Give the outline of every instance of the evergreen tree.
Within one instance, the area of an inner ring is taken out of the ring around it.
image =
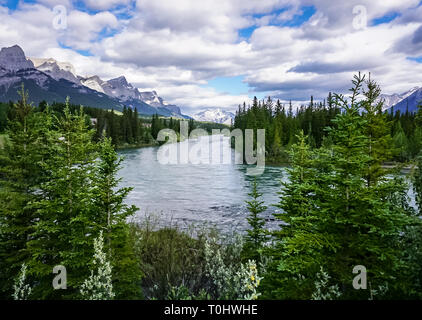
[[[10,297],[13,280],[18,273],[23,263],[27,262],[29,256],[25,246],[33,231],[33,226],[38,216],[31,204],[35,201],[38,187],[43,175],[39,164],[42,158],[45,147],[43,136],[49,129],[48,115],[44,113],[35,113],[34,109],[28,100],[28,95],[23,86],[19,92],[21,99],[14,105],[6,132],[8,136],[3,149],[0,149],[0,287],[1,294],[5,299]]]
[[[356,298],[369,299],[369,294],[362,290],[354,290],[351,285],[352,276],[351,271],[355,265],[364,265],[368,271],[368,277],[374,291],[387,286],[390,290],[383,296],[396,297],[400,289],[395,276],[403,271],[401,241],[402,236],[408,226],[414,223],[414,216],[401,204],[406,187],[401,178],[387,179],[387,172],[379,171],[377,177],[368,184],[368,169],[381,158],[368,151],[370,144],[374,142],[368,134],[370,128],[367,120],[359,114],[363,106],[370,103],[371,98],[359,101],[358,97],[362,92],[363,77],[359,75],[353,81],[350,104],[342,95],[336,95],[336,101],[343,110],[334,120],[336,127],[328,129],[333,145],[328,149],[321,149],[312,154],[304,142],[295,147],[297,160],[293,159],[289,177],[291,181],[286,186],[279,205],[285,213],[275,216],[283,222],[281,231],[276,234],[277,244],[274,258],[279,261],[277,270],[280,274],[280,288],[275,291],[277,297],[290,297],[302,299],[311,298],[321,265],[331,277],[333,286],[338,284],[342,295],[346,298]]]
[[[121,180],[117,176],[123,158],[120,158],[115,151],[109,138],[105,138],[100,144],[99,149],[99,160],[95,169],[93,197],[94,205],[94,214],[93,220],[105,233],[106,247],[110,254],[113,271],[114,284],[117,297],[126,299],[137,298],[141,297],[140,285],[141,273],[135,255],[132,241],[129,232],[129,227],[126,222],[127,218],[133,215],[138,209],[134,206],[129,207],[123,202],[133,188],[125,187],[119,189],[119,184]]]
[[[62,295],[68,298],[76,296],[78,287],[86,276],[88,271],[87,266],[92,255],[91,242],[99,230],[95,219],[97,214],[92,204],[93,193],[94,165],[96,154],[96,146],[92,143],[94,131],[88,129],[82,108],[76,115],[71,113],[67,102],[63,117],[55,118],[55,130],[51,131],[48,138],[49,144],[49,153],[41,163],[42,167],[49,175],[49,179],[41,183],[38,192],[40,199],[34,204],[39,218],[36,222],[28,246],[31,254],[31,258],[28,264],[31,272],[38,281],[38,285],[34,289],[34,296],[38,298],[57,298]],[[53,289],[51,285],[51,274],[55,265],[64,265],[67,269],[67,289],[64,293]]]
[[[264,227],[265,225],[265,220],[260,215],[260,213],[264,212],[267,207],[263,205],[265,203],[260,200],[262,194],[258,192],[257,187],[257,182],[255,178],[252,185],[252,190],[249,194],[252,200],[246,201],[248,210],[250,214],[247,220],[250,226],[250,230],[247,230],[247,235],[245,236],[244,251],[244,257],[248,260],[252,260],[259,261],[262,253],[263,246],[267,239],[267,233]]]

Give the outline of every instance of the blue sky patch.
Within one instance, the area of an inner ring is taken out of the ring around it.
[[[78,50],[66,45],[60,42],[59,41],[59,46],[64,49],[69,49],[75,51],[84,56],[93,56],[93,54],[88,50]]]
[[[391,22],[392,21],[398,17],[400,16],[400,14],[396,12],[391,12],[381,17],[374,19],[371,21],[371,25],[375,26],[378,25]]]
[[[316,12],[316,8],[313,6],[305,6],[301,8],[301,14],[299,15],[294,15],[293,19],[290,20],[278,25],[292,27],[299,27],[309,20]]]
[[[418,57],[407,57],[408,60],[414,61],[420,63],[422,63],[422,56]]]
[[[227,77],[218,77],[208,81],[208,85],[203,85],[203,87],[212,87],[217,91],[221,93],[226,93],[235,95],[242,94],[248,94],[249,88],[247,83],[243,82],[245,76],[241,76]]]
[[[316,8],[313,6],[305,6],[301,8],[301,14],[294,15],[292,19],[288,21],[279,22],[276,18],[268,24],[274,26],[295,27],[299,27],[309,20],[316,12]],[[249,39],[252,34],[254,30],[258,28],[258,26],[254,25],[247,28],[241,29],[239,31],[239,37],[245,39]],[[290,9],[286,7],[284,8],[278,9],[266,14],[255,14],[251,17],[258,19],[263,17],[267,15],[272,15],[277,16]]]

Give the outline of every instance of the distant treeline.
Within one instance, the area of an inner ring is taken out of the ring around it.
[[[340,112],[334,97],[330,92],[328,96],[323,102],[315,102],[312,96],[309,104],[301,106],[298,110],[294,110],[291,102],[286,106],[278,100],[274,102],[269,96],[267,100],[260,101],[255,97],[251,105],[247,106],[245,102],[238,107],[233,126],[242,130],[249,129],[265,129],[266,145],[266,158],[268,162],[275,162],[282,163],[288,161],[287,152],[290,146],[297,142],[297,135],[301,130],[305,134],[311,147],[318,148],[325,144],[331,144],[326,127],[336,127],[332,121]],[[419,119],[418,114],[407,111],[405,113],[385,111],[387,123],[394,143],[395,151],[390,160],[399,161],[407,161],[415,158],[421,150],[422,123]]]
[[[112,143],[117,147],[128,146],[138,146],[155,144],[159,130],[168,128],[178,132],[180,131],[180,123],[181,119],[167,118],[158,115],[154,115],[150,118],[140,116],[136,108],[134,109],[124,107],[123,112],[102,109],[85,106],[83,108],[87,123],[90,127],[95,129],[94,141],[99,141],[104,135],[112,139]],[[8,121],[15,119],[13,102],[7,103],[0,103],[0,133],[4,133],[7,127]],[[48,107],[53,114],[62,115],[66,105],[65,103],[53,103],[49,106],[46,101],[41,101],[38,106],[34,108],[34,112],[42,112]],[[193,129],[201,128],[210,133],[212,129],[223,129],[228,127],[222,124],[197,122],[190,118],[189,123],[189,134]],[[75,112],[79,110],[81,106],[69,103],[69,108],[71,112]]]

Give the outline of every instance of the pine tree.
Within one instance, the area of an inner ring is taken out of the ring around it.
[[[315,221],[319,213],[315,203],[316,199],[315,191],[317,187],[316,180],[317,170],[314,153],[306,142],[307,138],[301,131],[297,137],[298,143],[294,144],[289,152],[292,167],[287,168],[288,181],[282,183],[282,190],[280,194],[280,202],[276,205],[283,211],[274,215],[280,223],[280,230],[273,231],[273,237],[276,245],[268,252],[273,258],[273,262],[264,278],[263,283],[267,296],[264,298],[291,299],[309,299],[314,289],[314,280],[312,276],[318,272],[324,260],[321,250],[326,242],[323,236],[316,232],[317,227]]]
[[[127,218],[133,215],[138,209],[134,206],[129,207],[123,202],[133,188],[125,187],[119,189],[119,184],[122,179],[117,178],[118,171],[123,160],[115,151],[109,138],[105,138],[100,144],[99,149],[99,160],[95,169],[93,198],[95,215],[94,220],[99,227],[105,232],[106,246],[110,255],[113,268],[113,275],[117,297],[126,299],[137,298],[141,297],[140,286],[141,273],[133,250],[133,245],[129,233],[129,227],[126,222]]]
[[[331,276],[332,285],[339,285],[340,293],[346,298],[357,298],[368,299],[369,294],[362,290],[354,290],[351,285],[351,271],[355,265],[366,265],[373,290],[388,286],[390,291],[383,296],[397,297],[401,286],[400,281],[396,282],[396,275],[403,271],[401,242],[407,226],[414,224],[414,217],[403,205],[403,196],[406,192],[406,185],[400,177],[396,176],[388,180],[386,172],[380,171],[368,181],[368,169],[382,159],[378,154],[371,153],[370,145],[383,139],[383,134],[377,135],[380,140],[373,139],[376,135],[367,135],[371,131],[370,122],[359,114],[362,108],[370,103],[372,92],[363,101],[357,98],[362,92],[364,77],[359,75],[354,78],[350,102],[341,95],[336,95],[336,102],[343,110],[333,121],[335,127],[328,130],[332,146],[311,152],[301,136],[300,142],[293,150],[292,168],[288,170],[290,181],[283,185],[283,194],[279,206],[284,212],[276,217],[283,222],[281,230],[275,234],[277,244],[273,256],[278,263],[277,271],[272,272],[277,275],[269,278],[280,288],[272,290],[276,297],[287,297],[301,299],[310,299],[314,291],[320,266]]]
[[[260,200],[262,194],[258,192],[257,187],[257,183],[256,178],[252,185],[252,190],[249,194],[252,200],[246,201],[248,210],[250,214],[247,220],[250,226],[250,230],[247,230],[247,235],[245,236],[244,253],[244,257],[248,260],[252,260],[259,261],[262,253],[263,246],[267,239],[267,233],[264,227],[265,225],[265,219],[259,215],[265,211],[267,207],[263,205],[265,203]]]
[[[387,177],[387,172],[380,169],[380,163],[389,155],[388,135],[382,126],[386,123],[379,113],[380,105],[371,106],[379,93],[377,85],[373,81],[366,82],[368,88],[366,92],[362,89],[366,77],[359,75],[354,78],[350,104],[342,95],[336,95],[336,101],[344,111],[333,120],[337,127],[329,132],[334,146],[329,150],[330,156],[323,161],[329,165],[327,174],[321,175],[319,194],[319,209],[324,218],[318,221],[320,232],[326,236],[332,249],[325,252],[327,270],[336,282],[341,284],[343,295],[350,297],[367,299],[369,296],[350,287],[350,270],[356,265],[365,265],[373,288],[379,288],[387,285],[391,288],[389,294],[393,297],[395,288],[400,285],[394,279],[402,268],[400,243],[402,235],[408,225],[413,223],[413,218],[402,204],[402,196],[406,189],[406,185],[398,175],[391,179]],[[358,96],[364,92],[366,99],[358,100]],[[363,116],[359,114],[362,109],[369,113]]]
[[[19,92],[21,99],[13,106],[13,110],[10,115],[9,126],[6,132],[8,136],[4,148],[0,150],[0,287],[1,295],[6,298],[10,297],[13,280],[18,273],[23,263],[27,262],[29,256],[26,246],[32,232],[34,223],[38,216],[31,204],[37,197],[36,191],[43,176],[41,168],[39,164],[42,158],[45,147],[43,136],[49,129],[49,116],[45,113],[35,113],[34,109],[28,100],[28,95],[23,86]]]
[[[40,184],[38,192],[40,199],[32,205],[37,209],[39,218],[36,222],[28,246],[31,254],[31,258],[28,264],[33,275],[38,281],[38,285],[34,289],[34,295],[38,298],[58,298],[63,296],[67,298],[75,297],[78,287],[87,274],[87,266],[92,255],[91,242],[99,231],[96,219],[97,212],[92,204],[94,172],[95,172],[96,146],[92,142],[94,131],[88,129],[82,107],[76,114],[71,114],[68,101],[67,101],[63,116],[55,119],[55,130],[51,130],[48,137],[49,153],[41,163],[42,167],[49,175],[49,179]],[[52,268],[57,265],[64,265],[67,269],[67,290],[53,290],[51,283]]]

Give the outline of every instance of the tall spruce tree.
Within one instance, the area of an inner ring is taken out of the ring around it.
[[[0,150],[0,293],[3,298],[8,298],[13,285],[13,280],[20,270],[20,266],[28,260],[29,255],[26,245],[33,231],[33,226],[38,216],[32,205],[37,197],[36,192],[43,175],[39,164],[42,159],[45,146],[44,135],[49,129],[49,115],[44,112],[35,113],[33,108],[28,99],[28,95],[23,86],[19,94],[21,98],[14,106],[10,114],[14,117],[9,119],[7,133],[8,138],[5,142],[4,148]]]
[[[92,246],[93,238],[99,233],[96,217],[97,213],[92,203],[94,174],[95,170],[96,146],[92,141],[94,130],[88,130],[84,114],[82,109],[75,114],[71,114],[67,100],[63,117],[56,117],[54,122],[55,128],[49,133],[49,153],[41,163],[42,167],[49,175],[49,179],[40,184],[38,192],[41,198],[34,204],[39,218],[35,224],[31,239],[28,244],[31,255],[29,263],[30,273],[38,280],[38,284],[34,289],[33,295],[38,298],[58,298],[62,297],[71,298],[77,297],[79,286],[88,274],[88,265],[91,259],[93,251]],[[67,290],[54,290],[51,286],[53,266],[62,265],[67,268]]]
[[[258,192],[258,186],[255,178],[252,184],[252,190],[248,195],[252,198],[247,202],[247,208],[250,213],[247,219],[250,226],[245,237],[244,250],[243,255],[245,259],[250,260],[260,261],[263,247],[268,237],[267,232],[264,227],[265,225],[265,219],[259,215],[267,209],[267,208],[261,200],[262,194]]]
[[[119,189],[119,184],[121,180],[117,176],[123,158],[119,157],[112,145],[111,139],[106,138],[100,143],[99,150],[99,159],[95,169],[93,197],[95,217],[93,217],[95,222],[104,232],[105,242],[105,246],[110,254],[113,268],[113,278],[116,298],[127,299],[134,299],[142,297],[140,280],[141,278],[141,272],[135,254],[129,228],[126,220],[139,209],[134,206],[129,206],[124,203],[125,198],[133,188],[125,187]]]

